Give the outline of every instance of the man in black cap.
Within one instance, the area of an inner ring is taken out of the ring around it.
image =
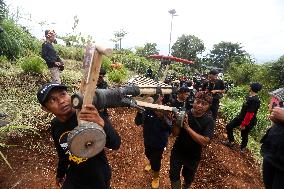
[[[241,134],[242,140],[240,148],[241,148],[241,152],[244,152],[248,142],[248,135],[255,125],[256,125],[257,121],[256,115],[260,106],[261,103],[257,95],[260,90],[262,89],[262,85],[259,83],[254,83],[250,84],[250,89],[249,94],[246,98],[246,100],[243,104],[241,111],[237,117],[236,117],[231,121],[229,123],[226,127],[227,134],[228,138],[228,140],[223,142],[226,146],[231,147],[235,144],[232,143],[234,142],[233,129],[237,127],[241,128]]]
[[[108,84],[107,83],[104,79],[104,78],[106,74],[106,70],[103,68],[101,68],[100,71],[98,80],[97,84],[97,88],[100,89],[107,89],[108,88]]]
[[[188,189],[192,183],[200,161],[201,160],[202,148],[205,147],[213,136],[214,122],[211,116],[206,113],[212,101],[212,97],[208,93],[202,92],[198,92],[195,97],[192,109],[186,113],[182,127],[179,125],[173,124],[172,134],[177,137],[171,151],[170,162],[170,169],[169,173],[171,184],[171,189],[181,189],[181,183],[180,175],[184,176],[184,182],[182,186],[182,189]]]
[[[42,57],[45,61],[51,73],[52,81],[52,82],[57,83],[61,83],[60,75],[60,71],[63,71],[64,69],[64,64],[57,53],[52,44],[53,43],[55,42],[56,35],[54,30],[46,30],[45,33],[46,40],[42,45],[42,51],[41,55]]]
[[[210,109],[214,121],[216,121],[218,113],[220,100],[223,96],[223,94],[225,91],[225,85],[223,81],[219,79],[218,78],[218,73],[220,73],[216,70],[211,70],[209,73],[208,77],[209,81],[204,83],[202,87],[202,91],[204,91],[208,93],[210,93],[213,98],[213,100]]]
[[[151,183],[152,188],[159,188],[159,176],[164,149],[168,143],[168,138],[170,134],[171,130],[172,123],[169,119],[166,113],[155,111],[152,109],[147,109],[142,112],[137,112],[135,119],[135,125],[143,125],[143,136],[144,140],[145,154],[149,162],[146,166],[144,170],[148,172],[153,170],[153,179]],[[154,103],[162,105],[163,95],[161,94],[157,94],[148,98]]]
[[[68,148],[67,139],[68,133],[78,125],[76,111],[72,108],[70,95],[68,95],[66,86],[58,83],[47,83],[40,88],[37,94],[37,98],[44,111],[52,113],[55,117],[51,122],[51,133],[58,155],[59,160],[58,162],[56,180],[57,185],[64,189],[75,189],[79,188],[90,189],[96,188],[103,189],[110,189],[111,170],[104,150],[92,158],[80,158],[73,155]],[[97,110],[92,104],[89,104],[83,107],[78,116],[80,120],[82,120],[96,123],[104,129],[106,136],[106,147],[112,149],[117,150],[120,146],[121,141],[119,136],[112,126],[109,120],[100,113]]]
[[[175,99],[173,99],[172,103],[171,101],[171,106],[178,108],[180,110],[190,110],[192,108],[190,103],[187,101],[189,100],[187,100],[190,94],[190,90],[187,86],[183,86],[179,88],[178,93]]]

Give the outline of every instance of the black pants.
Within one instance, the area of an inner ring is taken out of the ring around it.
[[[65,181],[62,186],[61,189],[92,189],[95,187],[93,186],[88,186],[81,184],[79,184],[69,180],[65,180]],[[110,179],[107,184],[108,185],[103,188],[107,189],[110,189]]]
[[[150,161],[151,169],[156,172],[159,171],[160,171],[161,165],[162,155],[164,150],[163,148],[161,149],[153,147],[146,145],[145,146],[145,154],[149,161]]]
[[[181,156],[173,149],[171,153],[170,162],[170,172],[169,170],[170,176],[170,181],[172,182],[176,182],[180,180],[180,173],[182,169],[182,175],[184,178],[185,183],[183,184],[187,187],[185,188],[189,188],[194,179],[195,174],[197,170],[199,162],[199,160],[188,160]]]
[[[263,162],[263,178],[264,184],[266,189],[284,189],[284,172],[276,168],[264,157]]]
[[[216,121],[218,113],[219,107],[219,105],[220,101],[218,100],[214,100],[214,98],[210,107],[212,117],[214,121]]]
[[[233,129],[240,126],[243,120],[242,118],[238,117],[235,118],[227,124],[226,128],[228,137],[228,139],[230,142],[234,142]],[[248,135],[251,130],[256,124],[256,119],[252,120],[251,121],[245,128],[246,129],[241,130],[241,138],[242,136],[241,148],[245,148],[247,146],[248,140]]]

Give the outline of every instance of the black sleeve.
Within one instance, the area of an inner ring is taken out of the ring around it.
[[[247,101],[247,112],[251,112],[256,113],[258,109],[259,105],[259,103],[254,99],[249,97]]]
[[[219,80],[219,90],[225,90],[225,85],[223,80]]]
[[[60,59],[59,55],[57,55],[57,60],[55,61],[60,62],[62,62],[61,57]]]
[[[145,118],[144,113],[138,112],[137,113],[135,119],[135,123],[136,125],[140,125],[144,123],[144,116]]]
[[[204,91],[207,89],[209,83],[207,82],[206,82],[202,84],[201,90]]]
[[[207,117],[208,121],[205,128],[202,133],[203,136],[208,137],[211,139],[213,137],[214,133],[214,126],[215,124],[212,118],[211,117]]]
[[[42,46],[42,58],[45,60],[49,67],[52,67],[56,65],[54,64],[58,59],[58,58],[60,59],[57,54],[57,53],[52,45],[52,44],[47,43],[43,43]]]
[[[66,173],[70,162],[69,161],[67,158],[67,157],[64,151],[61,147],[59,143],[59,137],[56,137],[56,136],[53,130],[51,132],[53,140],[54,140],[54,144],[58,155],[58,162],[57,169],[57,173],[56,177],[58,178],[62,178],[64,177]]]
[[[168,117],[164,116],[163,121],[164,125],[163,123],[164,127],[164,129],[169,132],[173,131],[172,130],[172,122]]]
[[[116,131],[113,127],[110,122],[107,118],[103,118],[105,122],[104,129],[104,130],[106,134],[106,144],[105,146],[110,149],[117,150],[119,149],[121,143],[121,139],[117,132]]]
[[[44,43],[42,46],[42,54],[41,54],[43,59],[48,63],[53,63],[54,62],[54,58],[50,56],[48,52],[49,52],[50,46],[49,48],[48,44]]]

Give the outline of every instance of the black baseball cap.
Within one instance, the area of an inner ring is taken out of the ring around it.
[[[250,86],[251,90],[254,92],[258,93],[262,88],[262,84],[258,83],[251,83]]]
[[[100,68],[99,76],[100,75],[105,75],[106,74],[106,70],[104,68]]]
[[[213,69],[214,70],[210,70],[209,74],[212,75],[218,75],[219,73],[217,70]]]
[[[190,92],[190,90],[187,86],[183,86],[179,88],[178,93],[181,93],[186,92],[184,93]]]
[[[67,90],[67,86],[63,85],[64,84],[54,83],[48,83],[44,84],[38,91],[37,94],[37,98],[40,104],[43,105],[44,105],[45,102],[47,97],[48,97],[48,95],[51,91],[52,89],[59,88]]]

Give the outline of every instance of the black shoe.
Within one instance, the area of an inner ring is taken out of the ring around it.
[[[222,141],[222,144],[228,147],[232,148],[232,147],[235,145],[227,140],[226,141]]]
[[[245,147],[244,147],[240,149],[240,153],[243,154],[245,153],[246,149]]]

